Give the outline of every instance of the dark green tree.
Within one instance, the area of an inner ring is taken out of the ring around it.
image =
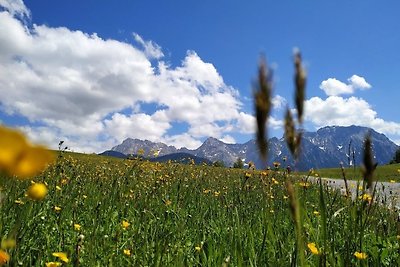
[[[398,149],[397,150],[393,158],[390,162],[390,164],[400,163],[400,148]]]
[[[234,162],[233,167],[234,168],[242,169],[244,166],[244,164],[241,158],[239,158],[241,157],[237,158],[236,162]]]
[[[213,166],[216,167],[225,167],[225,165],[223,161],[219,160],[218,160],[214,162],[213,161]]]

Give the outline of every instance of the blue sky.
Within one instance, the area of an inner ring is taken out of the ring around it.
[[[308,73],[305,128],[311,131],[327,125],[359,125],[371,127],[400,144],[400,123],[396,105],[400,94],[397,87],[400,82],[400,55],[396,52],[400,46],[399,16],[400,4],[395,1],[307,1],[135,1],[128,0],[107,1],[0,0],[1,11],[0,16],[0,93],[0,120],[4,124],[24,130],[33,140],[55,147],[61,139],[75,151],[98,152],[108,149],[129,137],[159,141],[173,145],[195,148],[209,135],[227,142],[246,142],[254,136],[254,123],[252,99],[252,86],[260,53],[264,53],[270,66],[274,68],[274,109],[269,123],[270,136],[282,136],[282,116],[286,106],[293,107],[293,48],[299,48],[303,55],[304,65]]]

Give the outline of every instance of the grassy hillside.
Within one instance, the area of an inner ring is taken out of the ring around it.
[[[54,165],[33,180],[45,183],[49,191],[42,201],[33,201],[25,195],[32,181],[20,181],[10,177],[0,176],[3,198],[0,208],[0,235],[3,240],[16,240],[16,245],[2,248],[10,254],[9,266],[44,266],[52,262],[61,262],[66,266],[192,266],[285,266],[298,265],[302,262],[309,266],[317,266],[325,262],[332,266],[400,266],[399,237],[397,215],[389,209],[376,205],[366,196],[354,201],[317,184],[304,183],[296,178],[289,182],[289,178],[275,171],[259,172],[203,166],[157,163],[135,160],[124,160],[108,157],[70,153],[65,153]],[[66,253],[65,257],[60,257],[56,252]],[[296,239],[300,241],[297,248]]]

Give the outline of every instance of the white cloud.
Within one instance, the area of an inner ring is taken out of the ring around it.
[[[151,116],[143,113],[137,114],[133,114],[128,116],[119,113],[115,113],[112,118],[104,122],[106,128],[106,132],[117,140],[123,140],[129,137],[134,138],[153,141],[158,141],[166,132],[171,126],[169,122],[161,120],[157,120],[157,113]]]
[[[270,116],[268,121],[268,125],[272,127],[273,129],[278,130],[276,129],[281,129],[283,126],[283,121],[275,118],[271,116]]]
[[[7,11],[2,11],[0,15],[0,76],[1,111],[11,114],[18,114],[42,126],[22,125],[24,129],[35,140],[46,141],[54,146],[61,139],[65,140],[67,145],[86,152],[92,149],[97,152],[107,149],[128,137],[134,137],[194,148],[200,145],[200,138],[212,135],[228,141],[234,140],[227,133],[238,132],[254,132],[253,123],[244,120],[254,117],[242,111],[238,91],[225,84],[222,77],[211,63],[204,62],[194,51],[189,51],[180,66],[173,67],[160,60],[153,66],[150,59],[160,59],[163,55],[161,48],[152,41],[145,41],[138,34],[134,34],[136,41],[144,47],[144,51],[129,44],[113,40],[104,40],[96,34],[89,34],[79,31],[73,31],[64,27],[54,28],[43,25],[34,25],[30,28]],[[172,136],[168,133],[173,122],[183,122],[189,125],[189,130]],[[143,111],[142,104],[155,104],[156,110],[151,113]]]
[[[194,125],[190,128],[188,133],[195,137],[212,136],[210,137],[220,138],[221,135],[223,131],[223,127],[218,126],[216,123],[210,123],[206,124],[198,124]]]
[[[283,97],[279,95],[277,95],[273,97],[272,100],[273,107],[276,109],[280,109],[286,105],[287,105],[287,100]]]
[[[19,16],[23,16],[30,17],[30,13],[26,6],[25,5],[22,0],[0,0],[0,6],[4,8],[6,10],[13,16],[17,15]]]
[[[164,55],[162,51],[160,46],[152,41],[144,41],[142,37],[136,33],[133,33],[133,36],[136,42],[137,42],[143,46],[145,50],[144,51],[144,52],[149,59],[159,59],[163,57],[164,57]]]
[[[174,146],[177,148],[185,147],[189,149],[195,149],[199,147],[199,146],[203,143],[197,139],[193,138],[190,134],[186,133],[182,133],[184,134],[180,134],[172,136],[165,136],[160,140],[166,143]]]
[[[227,144],[235,144],[236,142],[236,141],[232,136],[228,135],[224,135],[223,137],[219,139],[221,141]]]
[[[249,134],[255,133],[256,127],[256,120],[255,116],[246,113],[240,112],[237,120],[236,127],[240,133]],[[283,125],[283,121],[276,118],[272,116],[271,115],[268,119],[267,123],[267,127],[273,127],[271,128],[275,130],[279,129],[282,129]]]
[[[236,126],[242,134],[243,133],[247,134],[254,133],[256,129],[256,120],[254,116],[243,112],[240,112],[237,120],[237,124]]]
[[[336,96],[344,94],[350,94],[354,93],[355,90],[359,89],[363,90],[372,88],[371,87],[371,85],[362,77],[356,75],[352,75],[348,80],[349,84],[346,84],[334,78],[330,78],[321,82],[320,87],[328,96]]]
[[[400,135],[400,124],[395,122],[386,121],[381,118],[379,118],[377,112],[364,99],[355,97],[345,98],[338,96],[330,96],[324,100],[318,97],[313,97],[305,102],[305,119],[313,123],[316,127],[320,127],[332,125],[348,126],[352,125],[356,125],[370,127],[380,132],[387,134]]]
[[[355,75],[354,75],[348,79],[353,88],[366,89],[370,89],[371,87],[371,85],[370,84],[366,82],[365,78]]]

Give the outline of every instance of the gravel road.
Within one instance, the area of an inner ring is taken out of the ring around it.
[[[378,182],[376,186],[376,201],[380,202],[380,203],[388,205],[389,207],[393,205],[398,209],[400,209],[400,183],[382,182]],[[323,182],[332,187],[332,188],[336,188],[340,190],[345,194],[345,184],[343,179],[322,178]],[[349,189],[352,193],[353,197],[356,195],[357,181],[351,180],[347,180],[348,185]],[[318,180],[310,177],[309,179],[315,182]]]

